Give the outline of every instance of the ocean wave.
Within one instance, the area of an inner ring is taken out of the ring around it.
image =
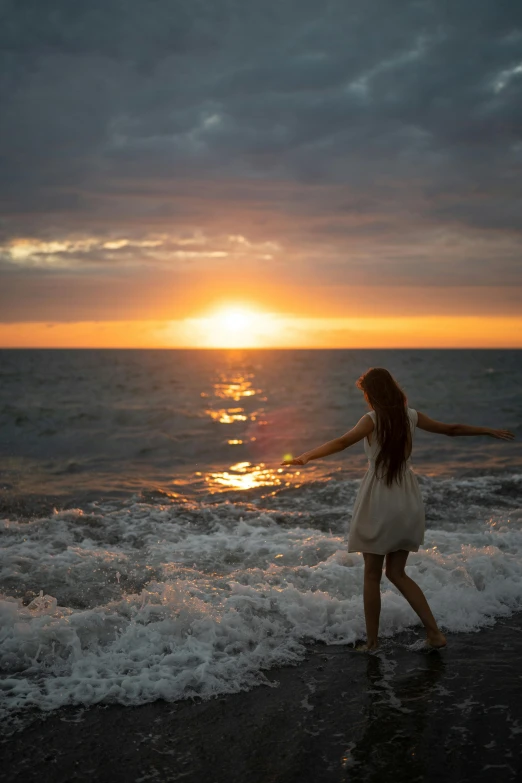
[[[274,494],[231,503],[227,497],[208,494],[198,499],[138,496],[123,502],[58,512],[30,521],[3,519],[0,524],[4,545],[0,557],[0,582],[3,592],[0,604],[0,698],[4,715],[34,707],[49,711],[64,705],[105,703],[140,704],[161,698],[172,701],[234,692],[268,682],[262,672],[276,665],[297,663],[304,655],[307,641],[347,645],[365,636],[362,602],[363,556],[346,552],[346,532],[358,481],[333,479],[281,489]],[[441,626],[448,632],[469,631],[488,625],[522,607],[522,475],[509,474],[448,479],[419,477],[428,513],[424,546],[408,559],[408,572],[421,585]],[[386,638],[418,623],[416,616],[394,587],[383,577],[381,632]]]

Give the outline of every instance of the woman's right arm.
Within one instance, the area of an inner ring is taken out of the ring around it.
[[[471,436],[484,435],[503,440],[514,440],[514,434],[507,430],[473,426],[464,424],[448,424],[434,420],[422,413],[418,411],[418,420],[417,425],[419,428],[432,433],[442,434],[453,437],[458,436]]]

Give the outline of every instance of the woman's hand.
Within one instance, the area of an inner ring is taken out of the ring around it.
[[[489,429],[487,434],[494,438],[498,439],[507,440],[513,440],[515,436],[513,433],[507,430],[499,429]]]
[[[294,458],[287,458],[280,464],[283,466],[289,466],[293,465],[298,466],[306,465],[309,460],[306,455],[302,455]]]

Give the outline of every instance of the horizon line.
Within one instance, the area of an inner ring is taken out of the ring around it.
[[[177,350],[188,351],[268,351],[352,351],[446,351],[477,350],[486,351],[503,350],[517,351],[522,350],[522,345],[518,346],[428,346],[424,347],[414,346],[357,347],[349,346],[344,347],[312,346],[308,347],[304,346],[230,346],[226,347],[222,346],[213,347],[205,346],[121,346],[0,346],[0,351],[28,351],[32,350],[51,351],[89,351],[93,350],[102,351],[173,351]]]

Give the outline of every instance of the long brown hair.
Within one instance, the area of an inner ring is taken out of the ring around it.
[[[391,486],[395,479],[398,484],[403,476],[408,456],[407,451],[410,447],[410,430],[407,409],[407,397],[388,370],[381,368],[371,368],[358,379],[356,385],[363,391],[367,402],[376,413],[376,427],[375,434],[380,445],[380,449],[375,462],[376,474],[382,466],[387,486]]]

